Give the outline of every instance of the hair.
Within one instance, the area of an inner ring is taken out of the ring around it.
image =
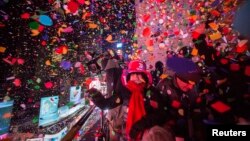
[[[143,79],[144,79],[147,85],[149,83],[149,79],[147,75],[145,73],[141,72],[131,72],[133,73],[129,73],[126,78],[126,81],[129,81],[130,79],[131,74],[141,74]]]

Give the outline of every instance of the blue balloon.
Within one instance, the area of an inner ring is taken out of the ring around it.
[[[39,22],[44,25],[47,26],[51,26],[53,23],[52,19],[48,16],[46,15],[40,15],[39,18]]]

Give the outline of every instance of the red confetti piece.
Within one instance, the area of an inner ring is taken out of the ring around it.
[[[148,22],[149,18],[150,20],[150,16],[151,15],[147,14],[143,16],[143,20],[144,22]]]
[[[42,46],[46,46],[47,45],[46,41],[42,41],[41,44]]]
[[[53,84],[50,80],[48,83],[47,81],[44,85],[47,89],[51,89],[53,86]]]
[[[220,61],[220,63],[224,65],[227,64],[228,64],[228,60],[224,58],[223,57]]]
[[[165,0],[156,0],[156,2],[161,3],[165,2]]]
[[[250,76],[250,66],[246,66],[244,74],[247,76]]]
[[[197,104],[201,103],[202,100],[201,97],[197,97],[196,99],[196,103],[199,103]]]
[[[144,29],[142,34],[143,34],[144,37],[149,37],[151,33],[151,31],[149,27],[148,27]]]
[[[25,59],[18,58],[17,61],[18,64],[23,65],[25,61],[23,60]]]
[[[79,7],[78,3],[74,2],[75,1],[70,1],[67,5],[70,12],[75,13],[79,8]]]
[[[179,101],[175,100],[171,102],[173,103],[170,105],[174,108],[178,109],[181,105],[181,103]]]
[[[242,53],[246,51],[247,49],[247,45],[246,44],[242,46],[240,47],[241,46],[237,46],[236,51],[238,53]]]
[[[195,39],[199,39],[197,38],[201,35],[197,32],[195,30],[192,34],[192,37]]]
[[[22,19],[29,19],[30,18],[30,14],[28,13],[23,13],[21,16]]]
[[[211,107],[215,110],[220,113],[224,113],[230,110],[231,108],[231,107],[224,103],[220,101],[218,101],[216,102],[212,104],[211,103]]]
[[[150,104],[153,108],[157,109],[155,108],[158,108],[158,103],[156,101],[150,100]]]
[[[215,16],[217,17],[221,15],[220,14],[217,10],[212,10],[210,13]]]
[[[235,63],[231,64],[230,65],[230,70],[233,71],[239,71],[240,69],[240,65]]]
[[[13,81],[13,84],[17,87],[21,86],[21,80],[17,78]]]
[[[85,0],[77,0],[79,4],[84,4],[85,2]]]
[[[147,45],[145,46],[153,46],[154,44],[153,40],[151,39],[149,40],[147,40],[145,44]]]
[[[38,30],[40,32],[42,32],[44,30],[44,26],[43,25],[39,25]]]

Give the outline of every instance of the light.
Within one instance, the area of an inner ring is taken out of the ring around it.
[[[117,43],[117,48],[121,48],[122,47],[122,43]]]

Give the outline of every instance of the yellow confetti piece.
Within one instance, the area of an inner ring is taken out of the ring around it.
[[[93,23],[89,23],[88,26],[91,30],[92,29],[98,28],[98,25]]]
[[[209,25],[213,30],[217,30],[219,27],[216,23],[212,22],[213,23],[209,23]]]
[[[45,64],[48,66],[52,65],[51,64],[50,60],[46,60]]]
[[[90,5],[90,1],[85,1],[86,6],[87,5]]]
[[[193,47],[191,54],[191,55],[196,56],[198,55],[198,49],[194,48]]]
[[[125,30],[121,30],[120,33],[123,34],[127,34],[127,31]]]
[[[113,39],[112,35],[108,35],[108,38],[107,36],[106,41],[110,42],[111,43],[115,42],[116,41],[113,41]]]
[[[133,47],[136,48],[138,47],[138,44],[137,43],[133,43]]]
[[[195,15],[191,16],[190,15],[190,19],[194,20],[195,22],[197,20],[197,16]]]
[[[152,52],[154,50],[153,46],[147,46],[147,50],[150,52]]]
[[[163,74],[159,77],[162,79],[164,79],[168,77],[168,75],[167,74]]]
[[[3,53],[5,52],[6,48],[5,47],[1,47],[0,45],[0,52]]]
[[[107,36],[106,41],[112,41],[112,35],[108,35],[108,38]]]
[[[31,36],[36,36],[40,34],[41,33],[37,30],[31,30],[32,33]]]
[[[184,116],[184,110],[183,109],[179,109],[178,111],[179,115]]]
[[[218,40],[218,39],[222,38],[222,36],[220,32],[218,30],[217,32],[212,34],[208,37],[210,37],[210,39],[214,41],[214,40]]]

